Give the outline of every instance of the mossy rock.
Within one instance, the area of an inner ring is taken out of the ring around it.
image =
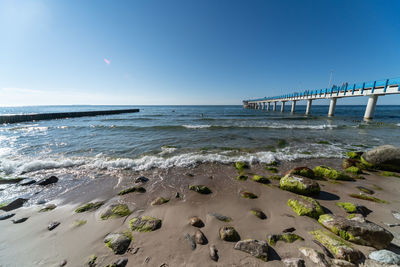
[[[241,174],[237,176],[236,179],[237,180],[242,181],[246,181],[248,178],[248,176],[243,174]]]
[[[131,212],[126,204],[114,204],[107,207],[107,208],[100,216],[100,217],[102,220],[106,220],[110,218],[114,218],[123,217],[127,216],[131,214]]]
[[[269,246],[268,246],[267,242],[253,239],[245,239],[247,240],[239,241],[235,244],[234,249],[242,251],[251,255],[256,258],[266,262],[268,259]]]
[[[284,190],[303,195],[307,195],[307,196],[319,194],[320,190],[320,188],[319,184],[315,181],[309,178],[298,176],[288,174],[280,180],[280,188]]]
[[[56,205],[54,204],[49,204],[47,205],[43,208],[38,211],[40,212],[45,212],[50,211],[56,208]]]
[[[344,170],[346,171],[346,172],[354,174],[360,174],[362,173],[361,169],[357,168],[359,167],[352,166]]]
[[[357,211],[357,206],[355,204],[348,202],[337,202],[336,205],[342,208],[348,213],[356,213]]]
[[[267,243],[268,241],[269,245],[274,246],[278,241],[282,241],[286,243],[292,243],[296,241],[297,240],[303,240],[305,239],[296,234],[292,233],[285,233],[283,234],[276,234],[267,236]]]
[[[232,242],[236,242],[240,240],[240,236],[238,232],[236,231],[234,227],[230,226],[223,226],[225,227],[221,227],[219,231],[219,235],[220,239],[225,241]]]
[[[315,177],[313,170],[309,168],[304,166],[305,167],[297,167],[290,170],[284,173],[284,176],[289,175],[298,175],[312,179],[316,178]]]
[[[242,198],[250,199],[254,199],[258,198],[258,196],[251,192],[247,191],[242,191],[244,192],[240,192],[242,193],[240,194]]]
[[[400,178],[400,175],[393,172],[387,171],[382,171],[384,172],[380,172],[379,175],[389,177],[395,177]]]
[[[270,183],[269,179],[266,178],[266,177],[258,175],[254,175],[252,179],[253,181],[264,184],[268,184]]]
[[[281,180],[282,176],[280,175],[271,175],[267,177],[270,179],[273,180]]]
[[[132,231],[145,232],[149,232],[154,231],[162,227],[162,221],[163,220],[148,216],[142,216],[140,217],[136,217],[130,220],[129,223],[130,228]]]
[[[375,192],[372,190],[368,188],[361,186],[359,186],[355,187],[361,191],[361,192],[366,193],[370,195],[374,194]]]
[[[92,255],[89,257],[89,262],[88,260],[87,264],[89,267],[95,267],[96,265],[97,257],[96,255]]]
[[[338,180],[352,181],[353,179],[347,175],[341,172],[329,167],[325,166],[318,166],[313,169],[315,175],[318,177],[327,179]]]
[[[127,250],[131,242],[132,238],[132,237],[122,233],[112,233],[108,235],[107,235],[104,240],[105,245],[109,248],[116,254],[121,255],[119,254],[124,254]]]
[[[216,218],[217,219],[224,222],[228,222],[232,221],[232,218],[229,217],[215,212],[210,213],[207,215],[209,215]]]
[[[362,154],[364,153],[362,152],[360,152],[350,151],[345,154],[351,159],[360,159]]]
[[[131,187],[123,190],[118,193],[118,195],[124,195],[130,193],[136,192],[141,193],[145,193],[146,191],[146,189],[142,187],[138,187],[134,186],[135,187]]]
[[[348,261],[355,263],[363,257],[362,253],[358,250],[352,247],[350,243],[346,241],[332,233],[324,230],[318,230],[310,232],[318,242],[320,242],[323,246],[327,248],[335,258]]]
[[[276,161],[272,161],[269,163],[264,164],[267,166],[278,166],[278,162]]]
[[[265,169],[273,173],[278,173],[278,169],[275,167],[265,166]]]
[[[352,159],[344,159],[342,162],[342,167],[344,170],[350,167],[356,167],[360,165],[360,162],[358,160]]]
[[[80,226],[85,225],[87,222],[87,220],[75,220],[73,224],[73,226],[77,227]]]
[[[83,212],[96,210],[104,204],[103,200],[98,202],[90,202],[78,207],[75,211],[77,213],[81,213]]]
[[[244,162],[235,162],[234,165],[237,170],[241,172],[241,171],[245,171],[244,170],[249,168],[248,164]]]
[[[212,192],[207,186],[203,185],[190,185],[189,188],[189,190],[191,190],[201,194],[211,194]]]
[[[164,197],[159,197],[157,198],[151,202],[151,204],[152,206],[157,205],[161,205],[166,203],[169,202],[169,199],[163,198]]]
[[[289,199],[287,203],[288,206],[291,207],[294,212],[300,216],[307,216],[316,219],[318,219],[320,215],[324,214],[324,212],[318,201],[310,197],[300,196],[299,196],[295,199]]]
[[[354,198],[361,199],[373,202],[380,203],[389,204],[389,202],[372,196],[361,193],[359,194],[349,194],[349,196]]]
[[[262,220],[265,220],[267,217],[264,212],[259,209],[251,209],[250,212],[257,217]]]

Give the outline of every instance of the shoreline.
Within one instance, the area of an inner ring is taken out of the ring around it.
[[[66,193],[61,197],[49,202],[57,205],[56,209],[46,212],[38,212],[44,205],[16,209],[14,219],[29,217],[27,221],[20,224],[13,224],[10,219],[0,221],[3,230],[0,236],[0,257],[4,266],[23,266],[32,262],[39,266],[57,266],[64,260],[68,261],[66,266],[84,266],[92,255],[96,255],[98,266],[104,266],[124,257],[128,258],[128,266],[191,266],[198,266],[199,262],[204,266],[263,266],[265,263],[249,254],[233,249],[235,243],[222,241],[218,237],[218,229],[225,225],[234,226],[243,240],[249,238],[265,240],[267,235],[280,233],[284,228],[295,227],[296,233],[306,239],[289,244],[281,242],[272,247],[268,266],[282,266],[280,259],[303,256],[297,249],[304,246],[321,251],[320,247],[313,242],[309,231],[323,228],[316,220],[303,216],[297,216],[287,205],[287,200],[296,194],[278,189],[279,180],[270,179],[271,184],[265,185],[250,180],[240,181],[235,179],[238,173],[233,164],[204,163],[191,168],[153,169],[139,172],[121,171],[121,177],[98,177]],[[372,210],[367,219],[391,231],[395,237],[392,243],[396,244],[392,249],[396,250],[400,244],[400,227],[388,227],[383,223],[397,223],[391,212],[399,207],[398,193],[400,189],[400,179],[393,177],[383,177],[373,172],[364,172],[365,180],[345,181],[318,181],[321,187],[321,193],[315,198],[327,211],[337,215],[346,216],[345,212],[334,203],[346,201],[363,205]],[[136,216],[147,215],[162,219],[162,228],[148,233],[132,232],[133,240],[130,244],[131,251],[120,256],[116,255],[104,245],[103,239],[108,233],[123,232],[129,230],[129,220]],[[327,159],[321,158],[280,162],[278,168],[280,175],[294,167],[305,166],[313,168],[319,165],[326,165],[341,171],[342,159],[335,158]],[[199,245],[192,251],[189,243],[185,238],[185,233],[194,234],[196,228],[187,223],[191,216],[199,216],[206,225],[201,230],[208,239],[208,245]],[[117,202],[127,204],[132,213],[126,217],[101,220],[100,215],[109,204]],[[361,192],[355,186],[383,189],[376,190],[373,196],[391,202],[384,204],[352,198],[348,194]],[[74,213],[75,209],[82,204],[95,201],[105,201],[104,205],[94,212]],[[245,172],[269,177],[275,173],[264,169],[265,164],[254,164]],[[212,190],[212,194],[204,195],[188,190],[189,185],[204,184]],[[132,186],[144,186],[146,193],[132,193],[120,196],[118,192]],[[216,246],[220,257],[217,263],[209,258],[209,247],[212,243]],[[261,209],[267,216],[267,220],[260,220],[248,211],[253,208]],[[232,218],[232,222],[226,223],[217,220],[208,214],[215,212]],[[244,189],[257,195],[258,199],[243,199],[239,195]],[[167,203],[155,207],[150,204],[158,196],[171,200]],[[374,249],[370,247],[353,245],[367,256]],[[58,221],[61,225],[49,232],[46,227],[51,221]],[[134,183],[135,178],[145,176],[150,180],[145,183]],[[73,226],[75,220],[86,220],[85,225]],[[307,266],[313,266],[311,262],[305,258]],[[174,198],[177,191],[183,198]]]

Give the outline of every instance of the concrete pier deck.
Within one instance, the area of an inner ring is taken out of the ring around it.
[[[70,118],[85,117],[90,116],[107,115],[111,115],[127,113],[134,113],[139,112],[139,109],[122,109],[120,110],[113,110],[91,111],[76,112],[54,113],[31,114],[11,115],[4,115],[0,116],[0,124],[7,123],[15,123],[45,120],[61,119]]]

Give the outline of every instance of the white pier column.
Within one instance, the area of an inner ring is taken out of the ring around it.
[[[285,101],[282,101],[281,104],[281,112],[284,112],[285,106]]]
[[[293,100],[292,102],[291,113],[295,113],[296,100]]]
[[[276,111],[277,103],[278,102],[274,101],[273,110],[274,111]]]
[[[270,102],[267,102],[267,111],[271,110],[270,109]]]
[[[372,119],[374,114],[374,112],[376,105],[378,97],[378,95],[370,95],[368,101],[367,106],[365,111],[364,120],[367,121]]]
[[[265,110],[265,102],[264,103],[263,101],[262,106],[263,104],[262,109]]]
[[[310,113],[310,112],[312,101],[310,98],[308,101],[307,99],[306,113],[304,114],[309,115]]]
[[[337,98],[331,98],[330,103],[328,115],[328,117],[333,117],[335,112],[336,102]]]

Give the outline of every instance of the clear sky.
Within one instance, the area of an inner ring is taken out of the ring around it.
[[[277,95],[301,90],[327,87],[331,69],[334,83],[367,81],[388,78],[400,77],[400,1],[355,1],[347,0],[283,1],[190,0],[100,1],[60,1],[14,1],[0,0],[0,105],[101,104],[240,104],[243,99]],[[400,104],[400,96],[386,96],[379,99],[378,104]],[[339,100],[337,104],[363,104],[368,100],[364,97],[347,100]]]

